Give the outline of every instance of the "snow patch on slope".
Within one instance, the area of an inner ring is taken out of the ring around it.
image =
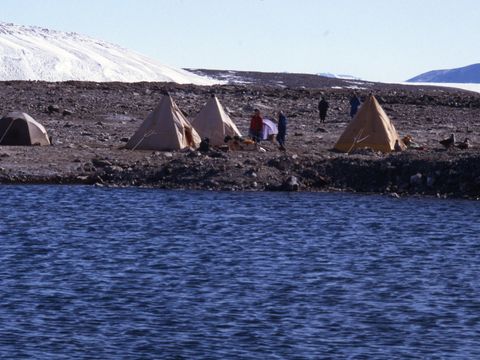
[[[317,73],[316,75],[322,76],[325,77],[338,79],[353,80],[361,80],[363,79],[350,75],[342,74],[324,73]]]
[[[425,82],[403,82],[399,84],[413,86],[432,86],[443,87],[454,88],[475,92],[480,93],[480,84],[476,83],[445,83]]]
[[[177,69],[163,65],[143,55],[116,45],[71,32],[67,33],[38,27],[22,26],[12,24],[0,23],[0,80],[25,80],[66,81],[71,80],[105,82],[115,81],[126,82],[138,82],[142,81],[161,82],[173,82],[181,84],[189,83],[199,85],[218,85],[219,81],[197,75],[182,69]]]

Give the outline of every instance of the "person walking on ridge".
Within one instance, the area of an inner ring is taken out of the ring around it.
[[[276,137],[277,140],[280,146],[279,147],[280,150],[284,151],[286,150],[285,146],[285,142],[287,123],[287,119],[283,112],[279,110],[278,115],[278,133]]]
[[[329,104],[326,100],[324,96],[322,95],[318,105],[320,121],[321,123],[325,123],[325,121]]]
[[[350,99],[350,107],[351,105],[350,111],[350,115],[352,119],[356,114],[361,103],[359,99],[355,93],[353,93]]]

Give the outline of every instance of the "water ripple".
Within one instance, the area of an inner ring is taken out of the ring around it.
[[[35,359],[220,359],[231,358],[254,359],[422,359],[429,358],[472,359],[480,356],[480,287],[477,278],[480,268],[479,218],[480,210],[475,202],[422,199],[395,199],[338,194],[281,194],[186,192],[58,186],[3,186],[0,213],[0,359]]]

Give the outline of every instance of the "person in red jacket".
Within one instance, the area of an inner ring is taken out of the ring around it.
[[[262,140],[263,120],[259,110],[255,108],[254,113],[254,114],[251,119],[250,123],[249,134],[252,139],[256,143],[260,142],[261,138]]]

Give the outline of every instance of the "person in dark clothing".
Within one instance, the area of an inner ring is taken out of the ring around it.
[[[287,119],[283,112],[279,110],[278,117],[278,133],[276,137],[277,140],[280,146],[279,149],[283,151],[285,151],[286,150],[285,146],[285,142],[287,123]]]
[[[322,96],[320,101],[319,102],[318,106],[319,112],[320,121],[323,123],[325,123],[325,121],[329,104],[326,100],[324,96]]]
[[[202,152],[208,152],[210,149],[209,138],[204,138],[200,143],[199,147],[199,151]]]
[[[359,99],[355,93],[353,93],[351,98],[350,99],[350,107],[351,105],[350,111],[350,115],[352,119],[356,114],[361,103]]]
[[[260,142],[262,138],[263,122],[263,120],[258,109],[254,109],[254,114],[251,119],[250,123],[249,134],[252,140],[256,143]]]

